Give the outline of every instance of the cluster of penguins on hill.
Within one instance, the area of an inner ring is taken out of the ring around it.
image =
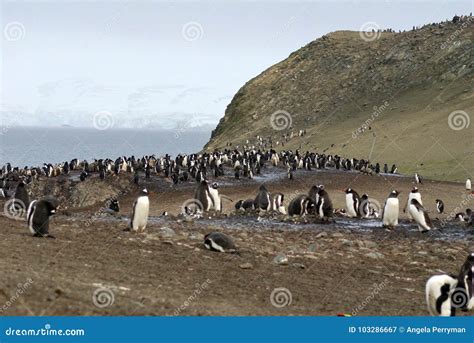
[[[34,179],[42,177],[52,177],[70,173],[75,170],[80,170],[80,180],[84,181],[94,172],[99,173],[99,178],[104,179],[110,174],[133,173],[135,183],[139,185],[139,171],[144,172],[146,178],[150,178],[152,173],[158,174],[162,173],[176,184],[194,179],[197,183],[194,199],[197,205],[192,209],[185,207],[183,215],[199,216],[208,211],[222,212],[222,199],[233,200],[220,193],[218,183],[208,181],[207,174],[211,173],[217,178],[225,175],[224,165],[230,165],[233,169],[236,180],[242,177],[250,178],[261,173],[268,161],[275,167],[283,164],[287,169],[289,179],[293,179],[295,171],[299,169],[320,169],[331,168],[349,171],[354,170],[369,174],[380,173],[380,167],[378,163],[374,165],[369,161],[343,158],[336,156],[313,153],[300,154],[299,152],[285,151],[278,153],[273,150],[266,152],[251,150],[226,150],[209,154],[178,155],[174,160],[168,155],[163,157],[145,156],[139,159],[122,157],[115,160],[95,160],[91,162],[74,160],[57,165],[46,164],[41,168],[13,168],[8,164],[0,169],[0,196],[8,197],[9,183],[16,182],[17,186],[14,194],[12,206],[27,207],[26,218],[30,232],[37,237],[55,238],[49,232],[49,217],[55,214],[59,206],[58,200],[50,195],[30,202],[28,193],[25,186]],[[345,209],[334,209],[329,195],[323,185],[313,185],[307,194],[296,195],[285,209],[283,193],[270,193],[265,185],[261,185],[255,198],[237,201],[235,207],[236,211],[247,211],[270,212],[293,216],[313,215],[327,221],[334,216],[342,216],[356,218],[378,218],[379,214],[366,193],[361,196],[352,188],[345,189]],[[474,305],[472,294],[473,289],[474,253],[468,257],[458,276],[444,274],[431,277],[426,284],[426,298],[431,315],[455,315],[455,309],[470,310]],[[434,228],[424,207],[418,187],[413,187],[403,211],[407,211],[409,218],[415,222],[421,232],[428,232]],[[147,226],[150,202],[148,196],[148,191],[145,187],[133,204],[130,222],[126,231],[143,232]],[[382,218],[383,226],[392,229],[398,225],[399,209],[399,192],[393,189],[388,196],[382,209]],[[209,250],[221,252],[238,252],[232,238],[222,232],[212,232],[204,236],[204,246]],[[472,227],[473,213],[468,208],[466,213],[458,213],[455,217]],[[111,210],[119,212],[119,201],[114,199],[108,203]],[[443,213],[444,207],[442,200],[436,199],[436,206],[438,213]],[[415,184],[423,183],[420,175],[415,173]],[[466,182],[466,190],[471,191],[471,182],[469,178]],[[396,173],[397,169],[394,164],[389,172]],[[466,300],[459,306],[459,296]],[[388,173],[388,167],[385,163],[384,171]]]

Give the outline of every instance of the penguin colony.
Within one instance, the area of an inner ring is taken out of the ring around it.
[[[133,177],[133,183],[140,185],[141,173],[147,180],[153,175],[163,175],[175,184],[194,181],[198,183],[193,197],[198,205],[195,209],[184,208],[183,215],[199,215],[210,211],[221,212],[223,208],[223,199],[233,202],[231,198],[219,193],[219,183],[207,181],[209,173],[218,178],[225,175],[224,165],[232,167],[235,179],[247,178],[251,179],[256,175],[260,175],[268,162],[275,166],[284,166],[287,170],[288,178],[292,180],[298,169],[333,169],[345,171],[358,171],[370,175],[380,173],[380,163],[373,165],[370,161],[344,158],[336,156],[307,152],[301,155],[298,150],[277,152],[273,150],[265,152],[253,149],[227,150],[206,154],[178,155],[174,160],[168,155],[158,158],[153,155],[137,159],[133,156],[129,157],[120,157],[115,160],[107,159],[80,162],[76,159],[56,165],[46,164],[41,168],[35,167],[13,168],[9,163],[0,169],[0,196],[7,197],[12,193],[12,184],[16,184],[12,205],[27,208],[26,217],[28,228],[33,236],[55,238],[49,232],[49,218],[57,212],[60,203],[54,197],[48,196],[31,202],[25,186],[34,180],[45,177],[49,178],[69,174],[73,171],[79,171],[79,181],[84,182],[96,172],[102,181],[113,174],[130,173]],[[345,209],[334,209],[329,193],[322,184],[312,186],[306,194],[299,194],[292,198],[286,208],[284,203],[285,197],[283,193],[270,193],[265,185],[260,185],[255,198],[237,201],[234,207],[237,212],[248,211],[266,212],[292,216],[313,216],[323,221],[329,221],[334,217],[343,216],[353,218],[381,218],[383,226],[392,230],[399,224],[399,191],[391,190],[381,210],[373,204],[368,194],[359,195],[356,190],[349,188],[342,190],[345,194]],[[471,254],[457,278],[450,275],[437,275],[430,278],[426,285],[426,296],[429,312],[433,315],[454,315],[455,311],[453,296],[460,287],[465,290],[465,294],[470,300],[460,308],[464,310],[472,310],[472,279],[474,255]],[[422,233],[434,229],[427,210],[423,206],[421,195],[417,187],[413,187],[403,210]],[[130,221],[126,231],[139,232],[145,231],[147,225],[150,203],[147,189],[143,188],[132,207]],[[221,232],[211,232],[204,237],[204,247],[209,250],[218,252],[239,253],[231,237]],[[473,213],[468,208],[465,213],[457,213],[455,218],[472,227]],[[108,204],[108,211],[115,213],[120,211],[119,200],[111,199]],[[436,199],[436,210],[440,215],[444,210],[444,202],[440,199]],[[414,184],[423,184],[421,176],[416,172]],[[471,191],[471,181],[467,179],[466,190]],[[396,173],[397,167],[393,164],[390,173]],[[389,173],[388,164],[384,164],[384,172]]]

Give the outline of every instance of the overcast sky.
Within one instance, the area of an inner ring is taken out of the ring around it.
[[[292,52],[324,34],[335,30],[358,30],[366,23],[373,22],[381,28],[408,29],[415,25],[441,21],[456,14],[467,14],[472,11],[473,1],[221,1],[9,1],[1,0],[1,102],[3,111],[20,110],[40,115],[45,112],[84,111],[93,113],[104,110],[138,117],[143,114],[152,114],[171,121],[176,113],[207,115],[210,121],[217,122],[236,91],[247,81],[275,63],[284,59]]]

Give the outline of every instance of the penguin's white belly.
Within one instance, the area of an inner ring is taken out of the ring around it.
[[[214,206],[214,210],[219,212],[220,210],[221,212],[221,203],[220,198],[218,192],[218,190],[213,188],[210,188],[210,195],[212,200],[211,201],[211,206],[213,201]]]
[[[355,211],[354,207],[353,198],[352,194],[346,194],[346,205],[347,213],[349,216],[350,217],[357,217],[357,213]]]
[[[140,197],[137,201],[135,208],[134,216],[133,218],[132,227],[134,231],[141,230],[139,229],[143,230],[146,228],[149,212],[149,201],[148,197]]]
[[[420,230],[430,230],[431,228],[427,225],[425,217],[423,211],[418,211],[415,205],[410,204],[409,207],[409,212],[411,216],[416,222]]]
[[[471,190],[471,182],[472,181],[468,180],[466,182],[466,190]]]
[[[394,198],[389,198],[386,203],[384,210],[383,223],[385,225],[398,225],[398,221],[399,203],[398,199]]]

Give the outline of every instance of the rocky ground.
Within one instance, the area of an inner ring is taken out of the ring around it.
[[[52,220],[51,231],[58,239],[40,239],[31,237],[24,221],[0,216],[1,237],[0,242],[0,310],[3,315],[335,315],[339,313],[351,313],[355,315],[427,315],[424,297],[424,284],[431,275],[442,272],[457,273],[467,254],[474,249],[473,231],[453,222],[441,230],[422,235],[402,214],[402,225],[393,232],[382,229],[378,220],[351,220],[339,217],[331,224],[321,224],[310,218],[295,221],[288,218],[233,213],[233,204],[226,203],[226,213],[198,219],[188,219],[177,215],[183,203],[193,195],[195,183],[175,185],[160,177],[144,182],[150,191],[151,213],[146,233],[136,234],[125,232],[132,202],[141,187],[129,183],[128,175],[101,181],[94,177],[81,184],[73,178],[43,180],[29,188],[36,196],[45,190],[51,193],[63,194],[60,213]],[[353,173],[329,171],[297,172],[295,181],[282,178],[284,171],[276,168],[267,168],[263,177],[236,182],[230,178],[220,178],[221,192],[236,200],[254,196],[259,185],[264,182],[270,190],[283,192],[288,198],[307,191],[312,184],[325,183],[336,207],[344,207],[344,194],[336,190],[350,186],[382,203],[391,189],[401,190],[403,201],[412,185],[411,178],[396,176],[370,176]],[[459,207],[472,207],[472,197],[466,194],[461,183],[426,181],[420,187],[424,202],[435,218],[434,199],[440,197],[446,202],[446,213],[435,220],[436,225]],[[223,231],[234,238],[241,254],[214,253],[203,249],[203,235],[211,231]],[[103,201],[115,192],[121,203],[121,214],[117,216],[103,214]],[[166,217],[159,216],[165,209],[171,214]]]

